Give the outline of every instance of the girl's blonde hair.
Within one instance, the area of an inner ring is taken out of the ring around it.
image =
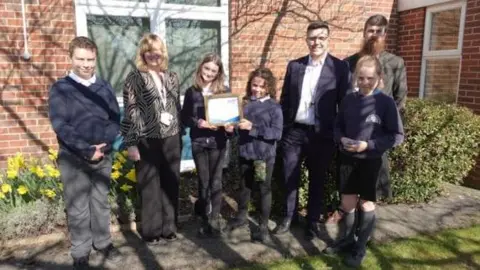
[[[378,58],[374,56],[370,55],[365,55],[360,58],[357,63],[355,68],[354,77],[354,86],[357,87],[358,72],[362,67],[367,66],[372,67],[372,65],[375,69],[375,74],[378,76],[379,80],[377,87],[377,88],[381,88],[380,89],[384,87],[383,78],[383,73],[382,66]]]
[[[142,38],[139,43],[135,62],[137,69],[143,72],[148,72],[147,64],[144,57],[144,54],[155,49],[159,49],[161,53],[161,57],[162,61],[161,66],[161,70],[164,71],[168,69],[168,54],[166,46],[162,39],[158,35],[150,33],[146,33]]]
[[[225,74],[223,64],[219,55],[215,53],[210,53],[204,56],[204,57],[198,66],[195,74],[194,85],[197,90],[202,91],[204,84],[203,79],[201,75],[203,65],[207,63],[212,62],[218,66],[218,72],[215,78],[212,82],[210,89],[214,94],[222,93],[226,92],[224,84]]]

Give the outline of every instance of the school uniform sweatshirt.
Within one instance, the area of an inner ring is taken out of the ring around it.
[[[49,108],[49,116],[53,129],[56,134],[60,148],[85,159],[90,160],[95,151],[94,145],[105,143],[108,145],[103,149],[105,154],[112,152],[112,145],[119,133],[120,125],[120,116],[119,107],[113,89],[109,83],[97,77],[95,82],[88,87],[76,82],[67,76],[54,83],[50,89],[48,102]],[[77,90],[82,87],[84,91]]]
[[[402,143],[404,139],[404,131],[402,121],[393,98],[388,96],[379,90],[375,90],[372,95],[365,96],[358,92],[348,94],[343,100],[340,106],[335,125],[334,134],[335,141],[340,145],[340,150],[347,155],[359,158],[376,158],[381,157],[384,152]],[[368,146],[365,151],[358,153],[349,152],[344,149],[340,140],[343,136],[354,140],[367,142]]]
[[[283,117],[280,105],[272,99],[267,99],[265,100],[256,100],[250,101],[243,107],[244,118],[252,122],[252,130],[242,130],[237,128],[236,131],[239,136],[239,155],[248,160],[270,160],[276,156],[276,142],[281,139],[283,126]]]

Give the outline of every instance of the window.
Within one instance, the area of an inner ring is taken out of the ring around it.
[[[465,1],[459,1],[454,3],[442,5],[434,6],[427,8],[423,49],[420,92],[420,96],[424,98],[451,103],[455,103],[457,99],[461,62],[462,43],[466,5]]]
[[[195,69],[202,56],[209,52],[216,52],[220,54],[228,75],[228,0],[223,0],[76,0],[76,15],[77,35],[88,36],[94,40],[99,48],[97,63],[97,71],[100,76],[110,82],[115,89],[121,105],[124,79],[134,66],[137,45],[144,33],[149,32],[155,33],[162,37],[166,42],[169,55],[169,69],[178,73],[181,85],[180,89],[182,94],[192,83]]]
[[[145,32],[151,32],[157,34],[165,40],[169,56],[169,69],[178,73],[181,85],[180,89],[182,94],[193,82],[193,78],[196,67],[203,55],[209,52],[216,52],[221,55],[225,70],[228,77],[229,58],[228,51],[228,0],[86,0],[75,0],[76,26],[78,36],[88,36],[94,40],[98,46],[97,69],[98,75],[110,82],[115,89],[120,106],[123,106],[122,95],[124,81],[126,76],[135,66],[134,62],[138,43]],[[188,134],[183,137],[182,161],[181,166],[182,171],[194,168],[191,151],[191,145]],[[117,144],[121,144],[120,140]]]

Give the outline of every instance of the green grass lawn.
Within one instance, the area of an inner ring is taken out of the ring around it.
[[[412,238],[399,240],[379,245],[370,245],[367,254],[367,256],[362,265],[361,269],[440,269],[448,270],[453,269],[480,269],[480,225],[471,228],[452,230],[447,230],[437,234],[431,235],[423,235]],[[267,265],[254,265],[242,268],[240,269],[273,269],[277,270],[304,269],[350,269],[342,264],[342,258],[335,256],[318,255],[318,256],[307,257],[284,260]]]

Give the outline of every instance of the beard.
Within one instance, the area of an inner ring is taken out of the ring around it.
[[[385,39],[384,37],[372,36],[372,37],[365,41],[360,52],[360,56],[367,55],[377,55],[384,51],[386,46],[385,43]]]

